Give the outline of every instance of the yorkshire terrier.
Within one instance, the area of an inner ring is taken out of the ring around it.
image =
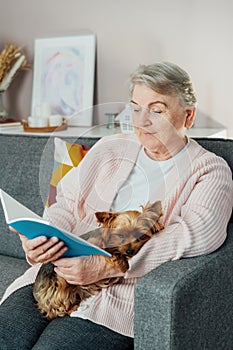
[[[96,212],[95,215],[99,224],[101,225],[100,229],[89,232],[81,236],[81,237],[111,253],[112,257],[105,257],[110,265],[115,267],[116,263],[122,272],[126,272],[129,267],[128,260],[133,257],[148,240],[157,232],[161,231],[164,228],[160,221],[162,214],[162,209],[161,202],[159,201],[142,206],[142,212],[131,210],[119,213],[113,212]],[[72,285],[66,282],[66,280],[56,274],[52,263],[46,263],[41,266],[35,281],[33,288],[33,295],[41,312],[50,320],[59,317],[69,315],[78,308],[80,303],[90,297],[103,288],[107,288],[120,280],[120,277],[104,279],[89,285]]]

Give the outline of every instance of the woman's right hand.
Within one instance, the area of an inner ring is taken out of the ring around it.
[[[8,227],[11,231],[19,235],[22,245],[24,251],[30,264],[43,263],[54,261],[61,257],[67,249],[63,241],[61,241],[56,237],[48,238],[45,236],[39,236],[33,239],[29,239],[15,230],[11,227]]]

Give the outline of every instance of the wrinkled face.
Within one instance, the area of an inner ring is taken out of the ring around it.
[[[182,149],[186,143],[185,132],[186,129],[192,126],[194,119],[195,109],[185,109],[181,104],[178,96],[172,96],[162,95],[142,84],[136,84],[132,93],[131,104],[133,121],[138,138],[148,152],[148,155],[155,159],[168,159]]]

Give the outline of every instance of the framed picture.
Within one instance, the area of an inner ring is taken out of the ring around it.
[[[41,116],[46,113],[64,116],[68,121],[68,125],[81,126],[91,126],[93,117],[92,115],[93,107],[94,79],[95,57],[95,38],[94,34],[86,34],[76,36],[35,39],[35,53],[33,79],[33,85],[31,111],[31,116]]]

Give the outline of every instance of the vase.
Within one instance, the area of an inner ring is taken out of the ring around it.
[[[8,113],[4,105],[4,95],[5,91],[0,91],[0,122],[4,122],[6,119],[7,121]]]

